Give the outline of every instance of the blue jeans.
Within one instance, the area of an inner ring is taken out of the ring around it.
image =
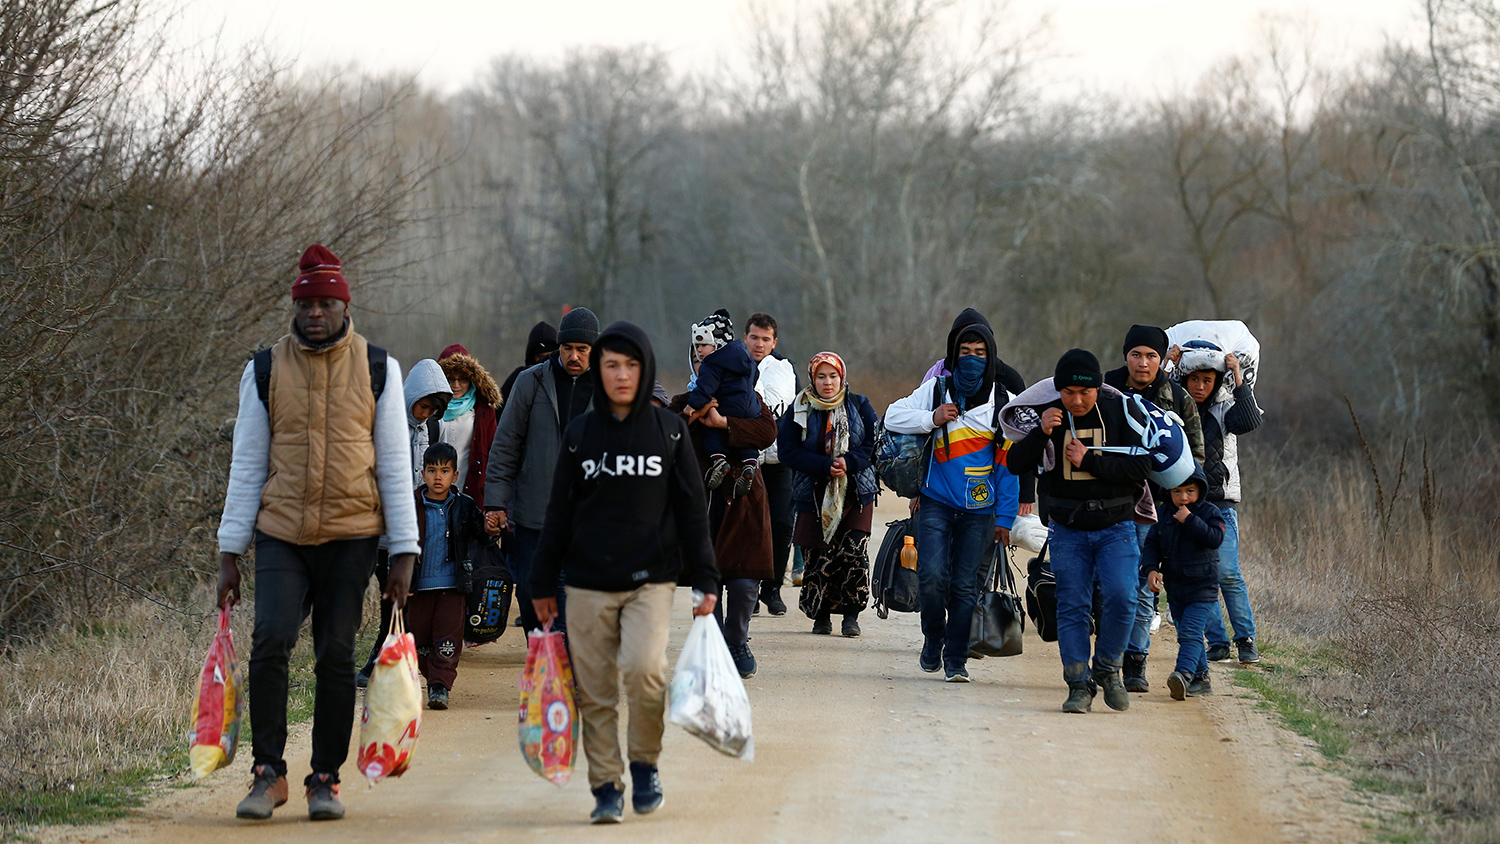
[[[978,576],[985,550],[993,542],[995,517],[992,512],[972,513],[955,508],[923,495],[917,515],[917,535],[919,594],[922,631],[927,642],[944,642],[943,664],[946,669],[955,670],[965,667],[969,646],[972,616],[979,597]]]
[[[1155,612],[1155,594],[1148,589],[1145,575],[1138,572],[1138,592],[1134,623],[1126,648],[1126,653],[1145,655],[1149,653],[1150,641],[1150,624]],[[1138,547],[1144,548],[1145,540],[1152,526],[1148,525],[1134,524]]]
[[[1239,538],[1237,511],[1233,508],[1220,506],[1226,525],[1224,539],[1219,549],[1220,587],[1224,605],[1236,640],[1255,637],[1255,625],[1246,585],[1240,571]],[[1205,631],[1208,645],[1227,647],[1230,643],[1221,614],[1214,611],[1209,619]]]
[[[1101,596],[1102,608],[1093,666],[1096,671],[1118,671],[1133,624],[1137,602],[1140,551],[1133,523],[1123,522],[1095,531],[1074,530],[1053,522],[1050,527],[1050,548],[1056,584],[1059,646],[1066,682],[1081,682],[1089,677],[1091,644],[1090,623],[1096,579]]]
[[[514,530],[514,541],[509,563],[515,582],[515,597],[519,604],[519,613],[523,630],[528,632],[542,628],[534,610],[531,583],[532,560],[539,544],[540,531],[517,525]],[[551,625],[554,631],[566,632],[565,613],[565,574],[560,571],[556,591],[558,614]]]
[[[1169,592],[1168,601],[1176,626],[1179,649],[1174,670],[1190,677],[1207,676],[1208,664],[1204,642],[1204,628],[1211,618],[1218,615],[1218,601],[1206,602],[1182,603],[1172,599]]]

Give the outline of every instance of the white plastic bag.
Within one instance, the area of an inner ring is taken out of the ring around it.
[[[1048,528],[1041,521],[1039,516],[1035,514],[1017,516],[1013,523],[1010,536],[1012,544],[1034,555],[1041,553],[1042,549],[1048,538]]]
[[[751,709],[747,692],[735,666],[717,621],[710,615],[696,617],[677,662],[670,688],[670,720],[722,753],[748,761],[753,761],[754,750],[751,721]]]

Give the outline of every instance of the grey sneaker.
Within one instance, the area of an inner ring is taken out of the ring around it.
[[[1168,676],[1167,683],[1171,699],[1180,701],[1185,700],[1189,693],[1188,688],[1191,681],[1188,677],[1181,672],[1175,670]]]
[[[1195,677],[1187,684],[1186,693],[1189,696],[1206,696],[1214,694],[1209,675],[1205,673]]]
[[[1094,693],[1085,682],[1069,683],[1069,695],[1062,707],[1062,711],[1066,713],[1081,714],[1090,712]]]
[[[1238,651],[1238,661],[1242,664],[1251,664],[1258,663],[1261,658],[1253,638],[1243,638],[1236,640],[1235,644]]]
[[[611,783],[592,790],[596,800],[596,805],[590,816],[590,824],[613,824],[622,822],[624,810],[624,794],[618,786]]]
[[[657,766],[639,762],[631,762],[629,766],[632,784],[632,808],[636,814],[648,814],[661,807],[664,799]]]
[[[1149,683],[1145,676],[1145,668],[1147,660],[1147,655],[1126,653],[1122,670],[1124,686],[1128,692],[1149,692]]]
[[[730,463],[722,456],[716,455],[711,458],[712,462],[706,474],[706,485],[709,490],[717,490],[724,484],[730,473]]]
[[[271,765],[260,765],[253,768],[253,777],[249,794],[237,805],[236,816],[242,819],[264,820],[271,818],[274,809],[285,804],[289,796],[289,787],[286,777],[277,774]]]
[[[1120,670],[1106,670],[1094,672],[1094,678],[1103,694],[1106,705],[1110,708],[1117,711],[1125,711],[1129,709],[1130,703],[1129,697],[1122,680]]]
[[[345,809],[339,798],[340,788],[336,775],[325,773],[311,774],[305,782],[309,818],[315,821],[344,819]]]
[[[1221,662],[1229,659],[1232,651],[1228,645],[1213,645],[1208,647],[1206,657],[1209,662]]]
[[[449,693],[447,689],[441,685],[433,683],[428,685],[428,708],[432,710],[447,710],[449,707]]]
[[[753,487],[757,472],[757,468],[754,463],[744,465],[736,478],[733,489],[733,498],[737,499],[749,495]]]

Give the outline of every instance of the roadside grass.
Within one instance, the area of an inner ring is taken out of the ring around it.
[[[143,804],[162,787],[190,787],[196,783],[187,768],[187,736],[198,673],[214,628],[213,618],[174,615],[144,603],[77,626],[59,630],[40,641],[17,646],[0,657],[0,791],[0,841],[25,840],[29,829],[41,825],[98,823],[116,819]],[[290,660],[288,719],[291,725],[309,720],[313,714],[316,680],[310,631],[306,625]],[[252,601],[248,598],[233,614],[236,651],[243,678],[249,654]],[[213,776],[239,777],[249,771],[251,724],[247,705],[235,761]],[[356,643],[356,662],[362,664],[377,633],[372,591],[367,597],[366,622]]]

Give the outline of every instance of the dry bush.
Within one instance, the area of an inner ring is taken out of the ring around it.
[[[1439,823],[1430,831],[1441,841],[1488,841],[1500,827],[1500,574],[1493,537],[1500,526],[1494,507],[1500,485],[1500,453],[1487,441],[1453,436],[1451,444],[1426,446],[1401,441],[1295,459],[1254,450],[1245,458],[1250,504],[1246,505],[1242,548],[1254,604],[1274,645],[1278,638],[1311,655],[1309,670],[1294,681],[1308,697],[1345,719],[1355,740],[1351,758],[1371,766],[1389,781],[1420,796]]]

